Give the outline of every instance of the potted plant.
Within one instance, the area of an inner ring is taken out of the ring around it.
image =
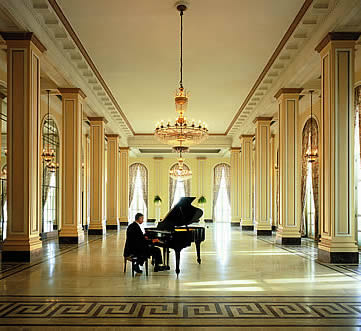
[[[159,205],[162,203],[162,200],[160,196],[158,195],[157,194],[154,198],[154,204],[158,206]]]
[[[198,204],[203,205],[207,202],[206,198],[202,195],[198,200]]]

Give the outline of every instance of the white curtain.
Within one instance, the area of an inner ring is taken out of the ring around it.
[[[231,218],[230,193],[230,165],[223,163],[216,166],[214,170],[214,185],[213,208],[213,214],[215,222],[230,222]]]

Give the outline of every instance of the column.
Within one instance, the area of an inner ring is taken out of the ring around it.
[[[239,226],[241,217],[240,215],[241,189],[240,175],[241,171],[240,156],[241,148],[231,148],[231,217],[232,215],[231,224],[233,226]]]
[[[61,143],[62,159],[61,167],[62,189],[61,191],[62,197],[61,229],[59,233],[59,243],[78,243],[84,241],[84,234],[82,228],[81,218],[82,212],[81,210],[82,206],[81,156],[82,150],[82,125],[83,99],[86,97],[80,88],[59,88],[62,98],[62,124],[63,130]]]
[[[4,163],[2,160],[2,153],[3,147],[2,149],[3,144],[6,144],[6,139],[3,139],[2,132],[2,128],[4,121],[3,122],[0,118],[0,177],[2,174],[2,168],[4,164]],[[3,113],[3,106],[4,100],[6,97],[6,95],[1,92],[0,93],[0,114],[4,114]],[[1,115],[1,118],[5,118],[3,117],[5,116]]]
[[[129,164],[128,159],[129,147],[120,147],[119,150],[119,189],[119,218],[120,224],[127,225],[128,223],[129,196],[129,187],[128,183],[129,171]]]
[[[8,206],[8,218],[7,237],[3,245],[2,256],[2,261],[21,261],[28,262],[39,256],[42,250],[42,243],[39,238],[39,230],[41,218],[40,172],[40,138],[39,124],[40,120],[40,60],[45,48],[33,33],[0,33],[7,44],[7,75],[8,97],[7,132],[8,145],[7,154]]]
[[[281,244],[296,245],[301,244],[301,235],[300,231],[301,211],[300,203],[301,199],[300,192],[300,167],[301,161],[299,155],[298,139],[297,132],[298,126],[299,98],[302,88],[281,88],[274,97],[278,99],[279,109],[279,176],[280,180],[279,213],[279,223],[277,229],[276,241]]]
[[[90,235],[97,234],[101,235],[106,232],[105,209],[105,203],[104,199],[105,193],[105,137],[104,133],[105,125],[105,119],[102,117],[88,117],[90,124],[90,221],[88,233]]]
[[[270,150],[270,127],[271,117],[259,117],[254,120],[256,127],[256,140],[255,163],[255,220],[257,235],[272,235],[272,227],[270,217]]]
[[[198,185],[197,200],[202,196],[203,196],[207,199],[207,203],[206,204],[202,204],[198,206],[203,212],[203,214],[199,221],[202,223],[204,223],[206,219],[206,210],[205,208],[207,204],[209,206],[210,201],[210,197],[206,196],[205,187],[206,166],[206,162],[207,158],[205,157],[197,157],[197,172],[198,176],[197,181],[198,179]],[[209,182],[208,185],[210,184]]]
[[[242,230],[253,230],[254,226],[252,213],[253,195],[252,159],[253,143],[254,135],[242,135],[241,138],[241,185],[242,198],[241,205],[241,222]]]
[[[316,48],[321,58],[321,112],[320,167],[320,214],[321,240],[318,246],[318,260],[327,263],[359,263],[357,243],[355,237],[355,230],[356,224],[355,217],[354,194],[354,111],[353,107],[354,63],[355,42],[359,37],[361,33],[339,33],[335,32],[327,35]]]
[[[106,226],[107,229],[117,229],[119,224],[118,207],[118,201],[119,195],[118,191],[119,187],[118,183],[119,165],[119,135],[115,134],[107,134],[108,141],[107,144],[107,211],[106,215],[107,219]]]

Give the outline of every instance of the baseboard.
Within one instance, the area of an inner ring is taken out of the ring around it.
[[[119,224],[121,226],[128,226],[129,223],[126,221],[120,221]]]

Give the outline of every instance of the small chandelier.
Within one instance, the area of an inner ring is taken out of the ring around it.
[[[305,157],[307,160],[307,162],[312,163],[316,161],[318,157],[318,153],[317,148],[313,149],[312,146],[312,139],[313,125],[312,106],[312,96],[314,91],[312,90],[310,90],[311,108],[311,114],[310,118],[311,120],[311,126],[309,134],[309,138],[308,147],[305,153]]]
[[[44,147],[41,155],[43,159],[46,163],[48,163],[52,162],[55,157],[55,151],[52,149],[50,149],[50,145],[48,140],[47,147],[47,148]],[[47,90],[48,98],[48,112],[47,116],[48,124],[48,139],[49,141],[50,131],[50,125],[49,121],[50,117],[50,90]]]
[[[182,155],[180,152],[180,158],[179,156],[178,162],[169,172],[170,177],[174,179],[175,180],[179,180],[183,181],[192,178],[192,171],[184,167],[184,158],[183,160]]]
[[[169,120],[166,125],[164,121],[158,122],[155,131],[155,137],[163,143],[173,146],[173,149],[178,152],[183,151],[183,152],[188,151],[189,146],[203,142],[208,136],[208,129],[206,124],[199,121],[197,124],[194,120],[188,123],[185,113],[188,105],[188,94],[183,85],[183,14],[187,7],[185,4],[178,4],[176,8],[180,13],[181,24],[180,29],[180,86],[176,92],[175,97],[175,104],[178,115],[175,121],[171,123]]]
[[[49,169],[49,172],[54,173],[56,172],[59,167],[59,163],[54,163],[56,162],[52,161],[47,164],[47,168]]]

